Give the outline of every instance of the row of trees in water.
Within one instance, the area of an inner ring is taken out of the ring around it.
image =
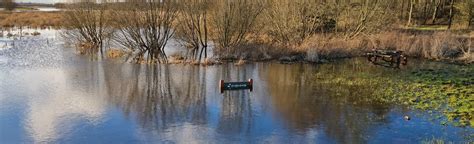
[[[225,2],[206,0],[191,0],[187,1],[169,0],[130,0],[123,2],[107,2],[102,1],[99,3],[88,1],[77,2],[69,5],[68,9],[65,13],[65,17],[67,22],[65,36],[75,40],[92,53],[98,53],[103,54],[108,42],[114,42],[131,51],[133,56],[134,60],[141,61],[145,60],[150,63],[167,63],[167,56],[164,49],[168,41],[174,37],[185,46],[189,49],[187,57],[195,61],[199,61],[207,57],[207,51],[210,40],[214,41],[219,48],[224,49],[228,49],[243,43],[246,36],[252,29],[255,24],[256,18],[263,9],[263,5],[257,5],[262,2],[244,1],[225,1]],[[212,9],[216,7],[221,7],[218,9]]]
[[[259,0],[128,0],[113,1],[101,0],[78,0],[68,4],[65,14],[66,22],[65,26],[66,30],[65,34],[92,52],[103,54],[109,43],[115,43],[131,51],[134,59],[141,61],[145,60],[151,63],[164,63],[168,61],[164,48],[170,39],[174,38],[188,48],[187,58],[196,61],[200,61],[208,56],[207,52],[210,42],[215,44],[214,53],[221,57],[231,57],[244,45],[248,43],[264,42],[268,44],[285,46],[300,45],[313,35],[322,34],[343,39],[349,39],[364,35],[368,35],[383,31],[392,30],[401,26],[411,26],[431,24],[455,26],[459,28],[472,28],[474,17],[474,2],[470,0],[403,0],[399,1],[385,0]]]

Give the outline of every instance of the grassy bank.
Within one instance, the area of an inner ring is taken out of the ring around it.
[[[228,51],[221,53],[227,59],[235,59],[262,60],[275,59],[295,61],[300,61],[319,62],[332,59],[356,57],[363,56],[372,49],[378,49],[401,50],[406,56],[417,58],[422,58],[441,61],[446,61],[464,63],[474,63],[474,48],[473,50],[474,33],[457,32],[443,31],[428,31],[430,32],[415,30],[406,31],[402,30],[394,30],[371,35],[365,35],[356,37],[349,39],[342,38],[335,35],[314,35],[298,45],[281,45],[274,43],[267,39],[264,35],[249,37],[249,44],[243,45],[233,51]]]
[[[466,63],[470,63],[474,62],[474,57],[472,48],[474,39],[473,35],[468,33],[462,34],[458,34],[447,31],[424,32],[420,31],[414,33],[399,30],[395,31],[383,32],[377,34],[362,36],[351,39],[333,38],[326,36],[316,36],[309,39],[296,49],[307,54],[317,54],[319,58],[329,59],[347,57],[362,56],[366,52],[372,49],[380,49],[401,50],[406,55],[410,57],[425,58],[427,59],[438,60],[457,61]]]
[[[63,24],[62,13],[60,12],[33,12],[35,11],[27,12],[16,12],[0,11],[0,27],[8,28],[9,27],[20,27],[37,28],[41,28],[54,27],[59,28]]]

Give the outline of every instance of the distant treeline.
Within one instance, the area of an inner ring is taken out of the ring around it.
[[[266,45],[297,48],[303,46],[308,40],[321,35],[335,39],[351,40],[361,37],[369,37],[380,32],[411,28],[423,25],[442,25],[449,29],[472,29],[474,20],[474,1],[470,0],[332,0],[193,0],[132,0],[108,1],[78,0],[66,5],[67,10],[64,17],[66,22],[67,35],[76,41],[86,53],[103,53],[106,48],[105,42],[116,42],[133,53],[133,59],[137,61],[160,62],[167,62],[167,56],[164,49],[169,39],[174,37],[190,50],[185,57],[197,61],[207,57],[207,50],[210,40],[215,44],[214,53],[223,58],[245,58],[249,56],[239,54],[255,45]]]
[[[17,4],[13,1],[15,0],[2,0],[2,2],[0,2],[0,8],[4,8],[6,10],[12,10],[16,8],[17,6]]]
[[[42,3],[33,3],[15,2],[15,0],[2,0],[2,2],[0,2],[0,8],[6,8],[8,10],[13,10],[18,7],[47,7],[64,8],[66,4],[67,3],[56,3],[52,4]]]

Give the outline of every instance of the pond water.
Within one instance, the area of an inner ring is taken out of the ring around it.
[[[34,11],[47,12],[54,12],[61,11],[63,10],[53,7],[33,7],[34,10],[29,10],[17,9],[13,11],[16,12],[30,12]],[[0,8],[0,11],[4,11],[4,8]]]
[[[283,65],[273,62],[248,64],[241,66],[230,64],[203,67],[184,65],[143,65],[124,63],[118,60],[95,61],[83,56],[76,55],[73,49],[64,48],[60,39],[55,36],[55,32],[45,31],[41,36],[18,39],[1,39],[0,44],[11,45],[0,49],[0,143],[135,143],[139,142],[180,143],[384,143],[414,143],[435,139],[457,142],[472,142],[473,127],[443,126],[426,111],[413,110],[399,104],[363,103],[354,104],[352,100],[373,93],[371,87],[340,87],[319,82],[317,78],[328,74],[334,76],[361,73],[382,77],[394,76],[412,69],[454,66],[441,63],[417,60],[411,60],[407,67],[396,69],[371,65],[364,59],[348,59],[320,65],[304,64]],[[221,94],[218,89],[218,80],[235,81],[244,81],[250,78],[254,79],[254,91],[232,91]],[[404,119],[405,114],[412,118],[408,121]]]
[[[61,11],[62,10],[54,7],[38,7],[38,9],[37,7],[38,11],[51,12],[57,11]]]

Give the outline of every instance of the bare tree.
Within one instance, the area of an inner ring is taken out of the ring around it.
[[[344,34],[345,39],[352,38],[363,34],[367,35],[373,33],[383,30],[386,26],[391,24],[392,20],[390,15],[391,13],[390,8],[389,10],[390,3],[384,3],[380,0],[364,0],[364,2],[359,3],[360,5],[351,8],[347,8],[345,12],[347,16],[342,18],[347,19],[351,22],[346,23],[344,27],[346,27]]]
[[[118,30],[117,36],[115,37],[115,41],[125,47],[130,49],[133,53],[134,60],[139,61],[145,60],[149,63],[167,63],[167,57],[164,50],[167,43],[173,34],[173,23],[176,17],[177,9],[173,1],[169,0],[130,0],[125,2],[114,11],[114,20]]]
[[[213,17],[214,19],[214,25],[215,33],[214,42],[216,42],[218,47],[217,48],[219,54],[224,54],[224,55],[232,53],[235,49],[238,46],[245,42],[245,38],[252,30],[257,18],[263,10],[263,1],[238,0],[232,1],[226,0],[224,1],[216,1],[217,7],[218,8],[214,13]]]
[[[269,8],[265,10],[264,16],[266,24],[270,28],[266,30],[272,37],[280,43],[286,45],[295,43],[299,44],[305,40],[306,38],[310,37],[318,32],[327,32],[336,28],[336,18],[340,12],[343,8],[336,8],[336,6],[343,7],[343,4],[337,4],[337,2],[328,2],[330,1],[324,3],[315,1],[297,0],[274,0],[269,3]]]
[[[201,61],[201,60],[204,53],[204,58],[207,58],[207,52],[209,36],[209,9],[212,4],[209,0],[190,0],[181,5],[179,20],[179,24],[176,29],[175,37],[179,40],[185,43],[186,47],[188,47],[188,52],[187,57],[189,56],[193,60]]]
[[[65,23],[64,27],[65,27],[64,35],[67,39],[72,40],[77,44],[79,49],[81,53],[86,54],[90,54],[94,55],[100,53],[101,57],[104,57],[105,42],[110,38],[113,33],[113,30],[110,26],[109,20],[107,18],[107,5],[103,0],[99,5],[98,1],[92,0],[79,0],[74,2],[67,7],[68,10],[64,12]]]

